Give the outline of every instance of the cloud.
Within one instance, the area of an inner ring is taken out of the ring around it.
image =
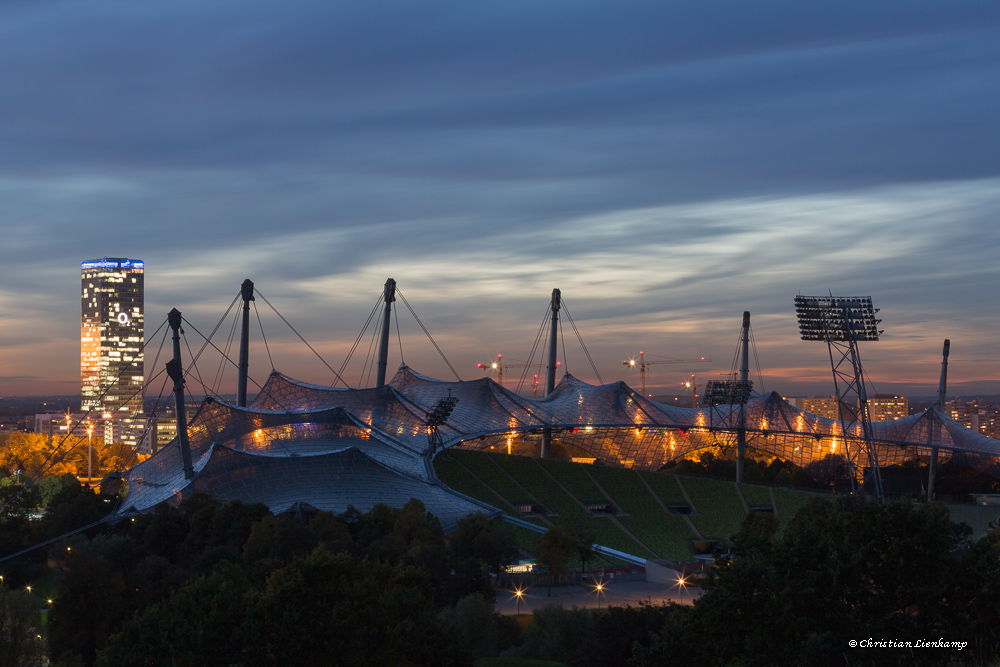
[[[906,344],[883,346],[895,369],[949,332],[983,359],[996,301],[981,285],[995,284],[1000,98],[1000,9],[985,3],[662,3],[613,7],[600,3],[505,3],[483,6],[447,2],[277,5],[266,2],[179,2],[151,7],[127,2],[6,3],[0,11],[0,229],[8,256],[0,266],[3,344],[12,375],[37,364],[41,378],[75,375],[79,261],[93,256],[130,256],[147,261],[147,320],[151,325],[176,306],[193,320],[214,322],[247,276],[300,328],[338,355],[353,338],[388,276],[392,276],[432,329],[467,359],[530,346],[552,288],[558,286],[607,365],[652,340],[665,355],[691,356],[735,338],[741,310],[750,309],[773,368],[816,368],[794,340],[790,298],[796,291],[872,293],[884,309],[887,333]]]

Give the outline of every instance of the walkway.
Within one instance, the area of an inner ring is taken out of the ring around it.
[[[701,595],[701,589],[689,586],[682,591],[676,586],[642,581],[616,583],[612,580],[606,580],[600,600],[600,607],[632,605],[643,603],[661,604],[670,601],[691,606],[694,599]],[[552,588],[552,597],[547,596],[547,586],[538,585],[528,589],[522,596],[519,608],[522,614],[531,612],[549,605],[555,605],[568,608],[573,607],[598,608],[598,598],[593,586],[565,586]],[[518,606],[515,593],[509,589],[497,589],[496,602],[496,609],[500,614],[511,615],[517,613]]]

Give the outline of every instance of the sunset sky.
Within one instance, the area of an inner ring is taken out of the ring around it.
[[[951,338],[950,393],[1000,393],[1000,260],[1000,4],[993,2],[500,2],[88,2],[7,2],[0,5],[0,303],[0,393],[20,395],[79,394],[80,262],[95,257],[127,257],[145,260],[147,338],[175,306],[201,332],[210,332],[248,277],[334,368],[339,367],[390,275],[464,380],[498,353],[525,362],[555,287],[560,289],[604,381],[639,382],[621,363],[643,349],[649,359],[712,356],[712,364],[653,366],[647,380],[651,393],[674,393],[687,374],[717,380],[731,368],[743,311],[750,310],[764,389],[791,395],[830,395],[833,385],[825,345],[799,341],[793,304],[795,294],[871,295],[883,319],[884,339],[861,350],[875,391],[930,395],[937,387],[942,339]],[[330,385],[334,377],[261,301],[257,304],[275,367],[302,380]],[[453,377],[403,306],[398,319],[405,362],[419,371],[445,380]],[[583,380],[598,381],[566,321],[564,367]],[[251,373],[262,383],[271,367],[255,321]],[[206,354],[201,376],[215,377],[219,357]],[[347,380],[364,384],[360,361],[349,366]],[[156,338],[147,354],[147,378],[155,375]],[[401,362],[394,330],[390,367]],[[216,342],[222,347],[232,325],[227,319]]]

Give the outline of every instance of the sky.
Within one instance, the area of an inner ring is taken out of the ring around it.
[[[825,345],[799,340],[792,298],[797,294],[871,295],[886,334],[861,348],[871,391],[931,395],[937,390],[943,338],[951,339],[950,393],[1000,393],[1000,351],[996,351],[1000,266],[1000,4],[984,1],[692,2],[234,2],[19,1],[0,3],[0,335],[0,394],[79,394],[80,263],[88,258],[127,257],[146,261],[147,378],[156,377],[157,329],[172,307],[183,312],[192,349],[217,325],[246,277],[332,368],[339,368],[391,276],[462,379],[475,379],[496,354],[524,364],[557,287],[598,369],[592,368],[566,319],[564,369],[587,382],[639,381],[621,362],[643,351],[648,359],[711,357],[712,363],[651,365],[646,391],[675,393],[688,375],[721,380],[732,366],[744,309],[752,312],[756,388],[791,395],[829,395],[834,389]],[[331,385],[334,375],[259,299],[250,373],[261,384],[272,367],[306,381]],[[444,379],[455,377],[403,307],[389,361]],[[371,340],[365,336],[344,376],[354,386],[373,383],[363,366]],[[204,354],[201,377],[216,377],[219,360]],[[223,348],[232,323],[227,318],[215,343]],[[215,387],[232,392],[232,371]]]

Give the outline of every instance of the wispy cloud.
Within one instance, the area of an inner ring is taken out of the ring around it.
[[[147,260],[147,323],[157,323],[172,306],[212,325],[247,276],[313,341],[333,356],[345,352],[389,275],[464,368],[498,351],[526,355],[553,287],[560,287],[609,378],[629,352],[727,358],[744,308],[752,311],[762,362],[778,375],[812,384],[822,373],[823,355],[796,340],[790,298],[798,291],[872,294],[883,309],[888,337],[866,357],[892,381],[916,384],[934,376],[935,350],[946,335],[971,359],[987,359],[997,310],[995,254],[1000,193],[1000,91],[1000,8],[980,2],[798,3],[663,3],[609,8],[604,3],[504,3],[481,7],[449,2],[275,5],[267,2],[178,2],[158,6],[74,1],[5,4],[0,13],[0,228],[7,256],[0,266],[0,361],[11,375],[38,375],[37,387],[77,375],[78,262],[106,254]],[[275,333],[289,371],[309,376],[316,365]],[[411,362],[441,376],[440,363],[415,333]],[[958,372],[984,381],[996,367],[972,361]]]

